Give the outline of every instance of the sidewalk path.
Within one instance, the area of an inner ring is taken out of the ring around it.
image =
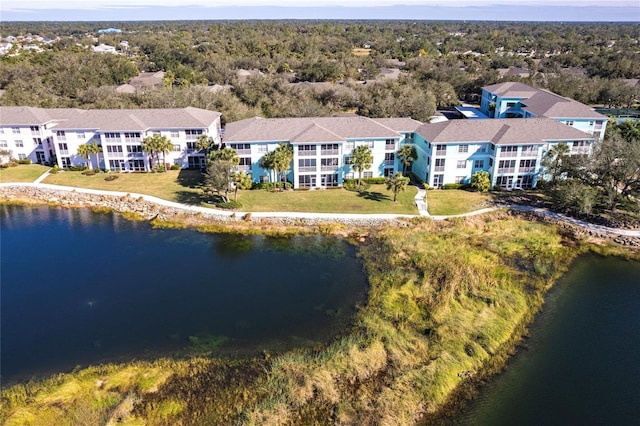
[[[158,198],[153,196],[128,192],[107,191],[38,183],[47,176],[43,175],[33,183],[1,183],[0,187],[20,186],[54,190],[120,197],[129,196],[135,198],[141,198],[146,201],[160,205],[193,212],[201,213],[208,216],[223,216],[228,217],[232,215],[240,216],[249,212],[236,212],[204,207],[187,205]],[[613,228],[586,222],[544,209],[529,206],[511,205],[483,209],[459,215],[443,216],[430,216],[426,209],[426,203],[420,189],[415,198],[421,216],[427,216],[434,220],[444,220],[449,218],[479,215],[504,208],[520,211],[527,211],[546,216],[594,231],[630,237],[640,238],[640,230],[633,230]],[[251,212],[251,216],[259,218],[330,219],[385,221],[401,218],[413,218],[419,215],[379,214],[355,214],[333,213],[287,212]],[[422,201],[422,205],[418,205],[418,201]]]

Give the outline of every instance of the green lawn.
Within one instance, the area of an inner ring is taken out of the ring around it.
[[[355,213],[377,213],[418,214],[413,199],[417,191],[415,187],[409,187],[398,195],[398,201],[394,204],[392,192],[386,190],[385,185],[371,185],[367,192],[360,193],[338,189],[306,191],[269,192],[264,190],[240,191],[238,201],[242,203],[242,210],[258,212],[273,211]],[[188,204],[199,205],[204,201],[199,185],[201,176],[199,171],[183,170],[163,173],[119,173],[117,180],[105,181],[106,173],[87,177],[79,172],[66,171],[47,177],[45,183],[86,188],[146,194],[169,200]]]
[[[427,197],[428,210],[431,215],[453,215],[466,213],[488,207],[487,203],[493,199],[493,195],[489,193],[484,193],[472,192],[461,190],[428,190]]]
[[[29,165],[16,165],[18,166],[0,169],[0,183],[17,182],[33,182],[40,176],[49,169],[49,167],[37,164],[31,164]]]
[[[378,213],[419,214],[413,200],[418,190],[414,187],[408,187],[405,191],[398,194],[398,201],[394,204],[392,192],[386,190],[386,185],[371,185],[366,192],[361,193],[339,189],[304,191],[268,192],[263,190],[245,191],[241,192],[238,199],[243,205],[243,210],[256,212],[263,211],[319,212],[328,213]]]

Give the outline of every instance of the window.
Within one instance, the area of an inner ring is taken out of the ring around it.
[[[393,139],[386,139],[385,142],[385,149],[388,150],[395,150],[395,140]]]
[[[305,172],[316,171],[316,159],[314,158],[302,158],[298,160],[299,171],[301,172]]]
[[[81,131],[77,131],[76,133],[76,137],[79,139],[85,139],[85,132]]]
[[[484,168],[484,160],[475,160],[474,163],[474,168],[476,169],[480,169]]]
[[[33,138],[34,145],[37,147],[41,145],[42,145],[42,139],[40,138]]]
[[[108,154],[109,153],[122,153],[123,151],[123,149],[121,145],[108,145],[106,146]]]
[[[172,131],[174,130],[170,131],[170,137],[173,138],[177,138],[181,135],[179,135],[179,131]]]
[[[330,170],[335,170],[338,166],[339,163],[338,158],[324,158],[322,159],[321,160],[321,170],[329,171]]]
[[[2,127],[0,127],[0,134],[5,134],[4,128]]]
[[[455,179],[455,183],[458,184],[464,184],[464,180],[467,178],[464,176],[456,176]]]
[[[491,157],[489,160],[489,167],[492,167],[493,165],[493,160]]]
[[[458,148],[458,152],[461,153],[467,153],[468,151],[469,146],[467,145],[459,145]]]
[[[229,146],[233,149],[239,154],[250,154],[251,150],[250,144],[230,144]]]
[[[498,169],[498,173],[512,173],[515,171],[515,167],[516,161],[514,160],[500,160],[499,162]]]
[[[507,102],[506,104],[507,108],[511,108],[515,106],[516,104],[516,102]]]
[[[353,160],[352,156],[346,156],[344,159],[344,163],[345,165],[349,165],[353,164]]]
[[[445,167],[445,159],[435,159],[435,170],[436,172],[440,171],[444,171]]]
[[[269,176],[265,175],[263,175],[259,177],[259,179],[260,183],[264,183],[269,182]]]
[[[40,131],[39,126],[30,126],[30,129],[32,133],[39,134]]]
[[[15,140],[15,146],[19,148],[19,147],[23,147],[24,145],[22,140]]]
[[[385,157],[384,164],[386,166],[393,166],[395,163],[395,153],[385,153]]]
[[[482,144],[484,145],[480,145],[476,151],[478,153],[485,153],[486,151],[486,145]]]
[[[124,160],[109,160],[109,166],[110,170],[118,171],[121,170],[125,168],[125,165]]]
[[[8,144],[6,140],[0,140],[0,147],[4,148],[8,147]]]
[[[521,155],[524,156],[537,156],[538,148],[534,145],[527,145],[522,147],[522,151]]]
[[[20,134],[21,132],[20,128],[18,127],[12,127],[12,133],[15,134]]]
[[[436,144],[436,155],[445,155],[446,153],[446,145],[442,144],[438,144],[437,146]]]
[[[567,121],[564,123],[570,126],[573,126],[574,125],[574,121]]]
[[[186,138],[188,139],[192,139],[190,140],[196,139],[201,135],[203,134],[203,130],[201,129],[187,129],[185,130]]]
[[[339,153],[338,149],[338,144],[322,144],[321,147],[321,155],[336,155]]]
[[[180,152],[181,150],[181,145],[179,144],[175,144],[174,143],[172,151],[173,150],[175,152]]]
[[[125,143],[139,143],[141,142],[140,133],[136,132],[125,132],[124,135],[125,139]]]
[[[352,142],[346,142],[344,146],[345,146],[345,150],[353,150],[355,147],[355,142],[351,141]]]
[[[120,133],[119,133],[108,132],[104,134],[106,142],[120,142]]]
[[[139,171],[145,171],[144,160],[129,160],[128,163],[128,167],[130,170]]]
[[[298,177],[298,181],[299,187],[312,187],[315,183],[315,179],[316,179],[315,175],[299,175]],[[268,177],[262,175],[261,180],[262,182],[262,178],[265,178],[264,182],[268,182]]]
[[[68,157],[61,157],[61,161],[62,165],[63,168],[67,168],[71,166],[70,158]]]
[[[536,160],[520,160],[520,168],[524,168],[522,167],[529,168],[535,168],[536,164]]]
[[[338,175],[336,174],[322,174],[321,177],[321,185],[326,187],[331,186],[337,186],[338,184]]]
[[[513,157],[517,156],[517,146],[505,146],[501,147],[500,152],[501,157]]]
[[[26,158],[26,154],[20,153],[22,154],[18,154],[18,159],[21,160],[25,160]]]
[[[257,145],[257,152],[260,153],[264,153],[268,152],[268,145],[266,144],[261,144]]]
[[[66,136],[65,131],[56,131],[56,135],[59,140],[66,140]]]
[[[436,174],[435,176],[434,174],[434,179],[433,183],[436,188],[442,187],[444,180],[444,175],[442,174]]]
[[[458,160],[456,166],[457,169],[465,169],[466,167],[466,160]]]
[[[299,146],[298,147],[298,152],[299,156],[315,156],[316,154],[316,145],[301,145]]]
[[[371,149],[375,148],[374,147],[374,142],[372,141],[366,141],[359,143],[359,145],[363,145],[369,147]]]
[[[143,152],[142,147],[141,145],[127,145],[127,152],[131,155],[135,157],[141,157],[143,156]]]
[[[364,171],[363,174],[363,178],[372,178],[373,176],[373,172],[371,171]]]
[[[384,171],[384,177],[393,177],[394,175],[394,168],[385,168]]]
[[[252,165],[251,161],[251,157],[241,157],[239,160],[239,169],[247,171],[251,169],[251,165]]]

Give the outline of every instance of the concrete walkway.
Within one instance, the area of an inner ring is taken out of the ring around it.
[[[427,210],[426,192],[424,188],[419,188],[415,200],[420,216],[430,217],[434,220],[443,220],[456,217],[462,217],[479,215],[504,208],[520,211],[527,211],[546,216],[594,231],[623,236],[640,238],[640,230],[632,230],[612,228],[583,221],[544,209],[529,206],[513,205],[506,205],[502,207],[487,208],[459,215],[439,216],[430,216]],[[32,183],[2,183],[0,187],[18,186],[33,187],[54,190],[120,197],[129,196],[135,198],[140,198],[159,205],[194,212],[213,217],[218,216],[228,217],[232,215],[241,216],[249,212],[232,212],[227,210],[187,205],[158,198],[150,195],[127,192],[108,191],[46,184],[41,183],[49,173],[48,171]],[[330,219],[344,219],[380,221],[387,221],[399,218],[412,218],[418,215],[380,214],[313,213],[307,212],[250,212],[251,216],[257,218]]]

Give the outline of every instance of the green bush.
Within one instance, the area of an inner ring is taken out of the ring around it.
[[[171,164],[170,170],[180,170],[182,169],[181,165],[177,164],[173,164],[172,166]]]
[[[105,181],[111,181],[115,180],[119,178],[119,176],[114,174],[111,174],[104,178]]]
[[[71,166],[67,169],[70,171],[83,171],[87,170],[87,167],[83,165],[84,166]]]
[[[363,180],[363,184],[359,185],[358,184],[357,179],[345,179],[343,182],[343,188],[347,190],[352,191],[359,192],[368,190],[370,188],[370,184],[368,184]]]
[[[228,202],[224,202],[216,203],[216,207],[230,210],[237,209],[242,207],[242,203],[235,201],[230,201]]]
[[[469,187],[467,186],[469,185],[465,184],[448,183],[443,185],[443,189],[447,190],[448,189],[465,189]]]
[[[31,160],[29,159],[19,159],[21,160],[16,160],[17,164],[31,164]]]
[[[96,174],[93,170],[86,170],[82,172],[83,175],[88,176],[92,176]]]
[[[0,164],[0,169],[4,169],[9,167],[9,163],[4,163]]]
[[[57,174],[60,170],[60,169],[58,165],[54,165],[50,171],[50,174]]]

